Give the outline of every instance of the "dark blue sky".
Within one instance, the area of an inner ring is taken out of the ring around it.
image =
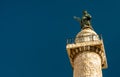
[[[109,77],[120,76],[119,66],[120,64],[120,50],[119,52],[120,44],[119,46],[120,40],[120,7],[120,1],[118,0],[1,0],[0,3],[0,77],[73,77],[73,73],[66,51],[66,39],[68,38],[75,37],[76,34],[80,31],[80,27],[78,22],[76,22],[73,18],[74,15],[82,17],[82,12],[83,10],[87,10],[92,16],[92,24],[96,32],[103,35],[108,63],[109,68],[105,70],[103,70],[103,76],[105,77]]]

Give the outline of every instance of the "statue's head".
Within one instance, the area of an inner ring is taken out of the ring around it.
[[[84,11],[83,12],[84,15],[88,13],[87,12],[86,10]]]

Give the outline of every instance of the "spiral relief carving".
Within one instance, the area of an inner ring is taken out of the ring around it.
[[[74,77],[102,77],[101,64],[101,59],[99,55],[93,52],[84,52],[80,54],[75,58],[74,63]]]

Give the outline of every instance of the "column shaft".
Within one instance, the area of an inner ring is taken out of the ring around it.
[[[85,52],[84,52],[80,54],[78,54],[76,58],[74,60],[74,74],[73,72],[74,77],[102,77],[101,63],[101,59],[99,55],[97,53],[93,52],[89,51],[91,52],[87,51]]]

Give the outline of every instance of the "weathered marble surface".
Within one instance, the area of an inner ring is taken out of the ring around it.
[[[99,55],[98,54],[93,52],[87,52],[89,51],[85,52],[84,52],[80,54],[76,57],[74,61],[74,65],[73,70],[74,68],[73,72],[74,70],[74,75],[73,73],[74,77],[102,77],[101,63],[101,59]]]

